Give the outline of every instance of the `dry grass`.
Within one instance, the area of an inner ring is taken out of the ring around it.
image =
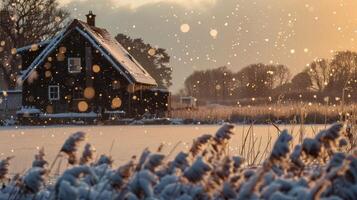
[[[257,123],[261,123],[281,120],[290,123],[321,123],[319,124],[330,123],[340,119],[343,112],[346,117],[353,115],[357,112],[357,104],[341,106],[337,105],[329,105],[331,106],[315,104],[288,104],[290,105],[282,104],[276,104],[274,105],[248,106],[241,107],[239,106],[222,106],[200,107],[198,109],[188,110],[173,110],[171,113],[171,117],[175,118],[190,119],[208,122],[226,121],[235,122],[247,122],[254,121]]]

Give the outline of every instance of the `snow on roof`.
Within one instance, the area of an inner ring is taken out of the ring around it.
[[[135,82],[148,84],[151,85],[157,85],[156,81],[152,78],[148,72],[126,51],[122,45],[111,36],[107,30],[95,27],[90,26],[86,23],[79,21],[83,26],[86,31],[90,33],[93,38],[105,49],[106,49],[109,54],[123,67],[128,71],[130,75],[134,78]]]
[[[27,69],[21,72],[22,74],[21,80],[23,81],[27,79],[31,74],[48,56],[57,46],[69,32],[66,33],[67,28],[63,30],[58,34],[56,35],[46,47],[35,59]]]
[[[19,48],[16,49],[16,53],[21,53],[29,51],[33,48],[34,44],[35,45],[39,47],[43,47],[47,45],[52,41],[50,40],[45,40],[43,41],[42,41],[38,43],[33,44]]]
[[[131,78],[129,76],[127,71],[123,71],[121,67],[117,65],[117,63],[112,59],[110,55],[109,55],[93,40],[87,33],[80,29],[81,28],[76,27],[76,30],[83,36],[88,39],[89,43],[90,41],[92,45],[99,50],[102,55],[119,71],[121,75],[122,75],[132,84],[133,82]]]
[[[47,46],[33,62],[27,69],[28,70],[23,71],[22,81],[26,80],[29,77],[33,70],[37,68],[45,59],[59,44],[72,30],[71,28],[74,23],[75,27],[74,30],[76,30],[81,34],[88,40],[90,41],[93,46],[97,48],[108,61],[123,75],[127,78],[130,83],[139,83],[149,85],[157,85],[156,81],[152,77],[116,40],[111,37],[107,30],[95,27],[90,26],[86,23],[79,20],[74,20],[70,25],[52,39]]]

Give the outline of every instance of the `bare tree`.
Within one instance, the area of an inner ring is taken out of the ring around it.
[[[196,71],[188,77],[185,81],[185,89],[187,94],[195,97],[201,100],[204,100],[212,102],[225,102],[229,101],[229,98],[233,96],[234,82],[233,73],[226,67],[218,67],[220,68],[206,70],[202,71]]]
[[[290,71],[288,67],[284,65],[275,65],[271,66],[274,73],[274,84],[273,86],[274,88],[279,87],[289,82],[291,77],[291,75]]]
[[[301,92],[305,92],[309,90],[312,87],[312,83],[311,78],[309,74],[308,69],[297,74],[293,77],[291,81],[292,87],[296,90]]]
[[[237,73],[236,78],[239,81],[242,88],[240,88],[243,97],[257,97],[270,95],[272,90],[277,87],[279,87],[285,84],[289,81],[290,77],[290,72],[285,66],[281,65],[267,65],[260,63],[258,64],[253,64],[246,67]]]
[[[21,66],[19,61],[19,57],[16,53],[16,48],[37,43],[43,40],[49,39],[51,37],[63,28],[64,22],[69,18],[69,13],[63,9],[59,7],[57,0],[1,0],[0,7],[0,70],[3,74],[6,89],[12,89],[16,87],[16,80]]]
[[[324,91],[325,87],[329,84],[330,78],[331,69],[329,61],[325,59],[317,59],[311,63],[309,68],[308,71],[307,71],[310,77],[312,84],[312,89],[313,89],[321,93],[322,92]]]
[[[348,51],[344,51],[342,52],[337,52],[334,57],[331,63],[330,81],[329,82],[327,86],[327,90],[333,91],[340,95],[344,94],[344,91],[350,89],[354,89],[357,85],[355,80],[356,80],[357,73],[356,75],[357,68],[357,53],[355,52]]]

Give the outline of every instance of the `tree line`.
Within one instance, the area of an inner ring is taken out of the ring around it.
[[[259,63],[247,66],[237,72],[233,72],[225,66],[207,70],[195,71],[185,80],[184,89],[180,91],[181,95],[186,95],[196,97],[200,102],[209,103],[236,104],[247,103],[245,104],[275,102],[310,101],[321,102],[353,102],[357,101],[357,53],[350,51],[340,51],[335,54],[332,59],[317,59],[313,61],[304,69],[299,73],[293,76],[288,67],[284,65],[274,65]]]

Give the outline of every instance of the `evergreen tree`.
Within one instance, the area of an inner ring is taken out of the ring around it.
[[[165,49],[161,48],[155,48],[148,44],[144,42],[141,38],[135,39],[130,38],[130,37],[123,34],[118,34],[115,38],[150,74],[157,82],[159,87],[164,88],[169,88],[172,84],[172,70],[169,66],[170,58]]]

